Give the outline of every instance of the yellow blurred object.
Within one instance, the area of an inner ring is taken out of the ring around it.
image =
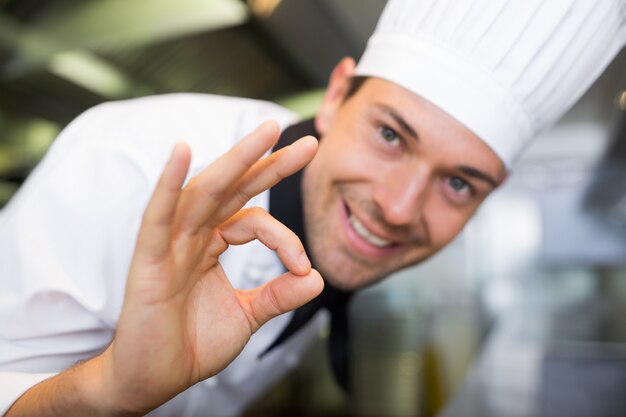
[[[617,97],[616,102],[619,108],[626,111],[626,90],[620,92]]]
[[[446,400],[446,390],[444,386],[443,370],[440,358],[436,348],[433,343],[426,343],[422,354],[423,360],[422,378],[424,382],[421,384],[422,390],[422,408],[420,417],[434,417],[440,412]]]
[[[266,18],[270,16],[281,2],[281,0],[248,0],[249,7],[255,15],[261,18]]]

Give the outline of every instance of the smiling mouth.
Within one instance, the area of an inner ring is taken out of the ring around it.
[[[365,227],[353,214],[348,211],[348,219],[350,224],[357,235],[365,241],[374,246],[378,248],[389,248],[397,245],[392,241],[384,239],[374,234]]]

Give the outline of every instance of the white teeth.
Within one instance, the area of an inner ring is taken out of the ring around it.
[[[389,246],[393,243],[392,242],[381,238],[373,234],[357,219],[352,215],[350,215],[349,218],[350,223],[358,235],[365,240],[375,246],[382,248]]]

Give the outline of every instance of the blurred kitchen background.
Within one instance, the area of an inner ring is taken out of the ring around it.
[[[324,333],[296,372],[248,411],[247,416],[455,417],[626,416],[626,53],[622,52],[596,84],[554,129],[544,133],[515,167],[505,185],[492,195],[459,238],[438,256],[358,295],[351,308],[354,395],[349,399],[334,385],[327,363]],[[386,0],[0,0],[0,206],[8,201],[63,128],[75,115],[100,102],[171,92],[201,92],[273,100],[307,117],[315,113],[331,68],[343,55],[359,56]]]

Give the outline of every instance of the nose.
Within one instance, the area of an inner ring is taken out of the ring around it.
[[[419,222],[422,215],[422,211],[427,195],[429,176],[428,168],[424,166],[416,167],[398,166],[388,170],[379,178],[380,180],[376,185],[374,192],[374,200],[379,207],[386,222],[391,225],[405,226]]]

